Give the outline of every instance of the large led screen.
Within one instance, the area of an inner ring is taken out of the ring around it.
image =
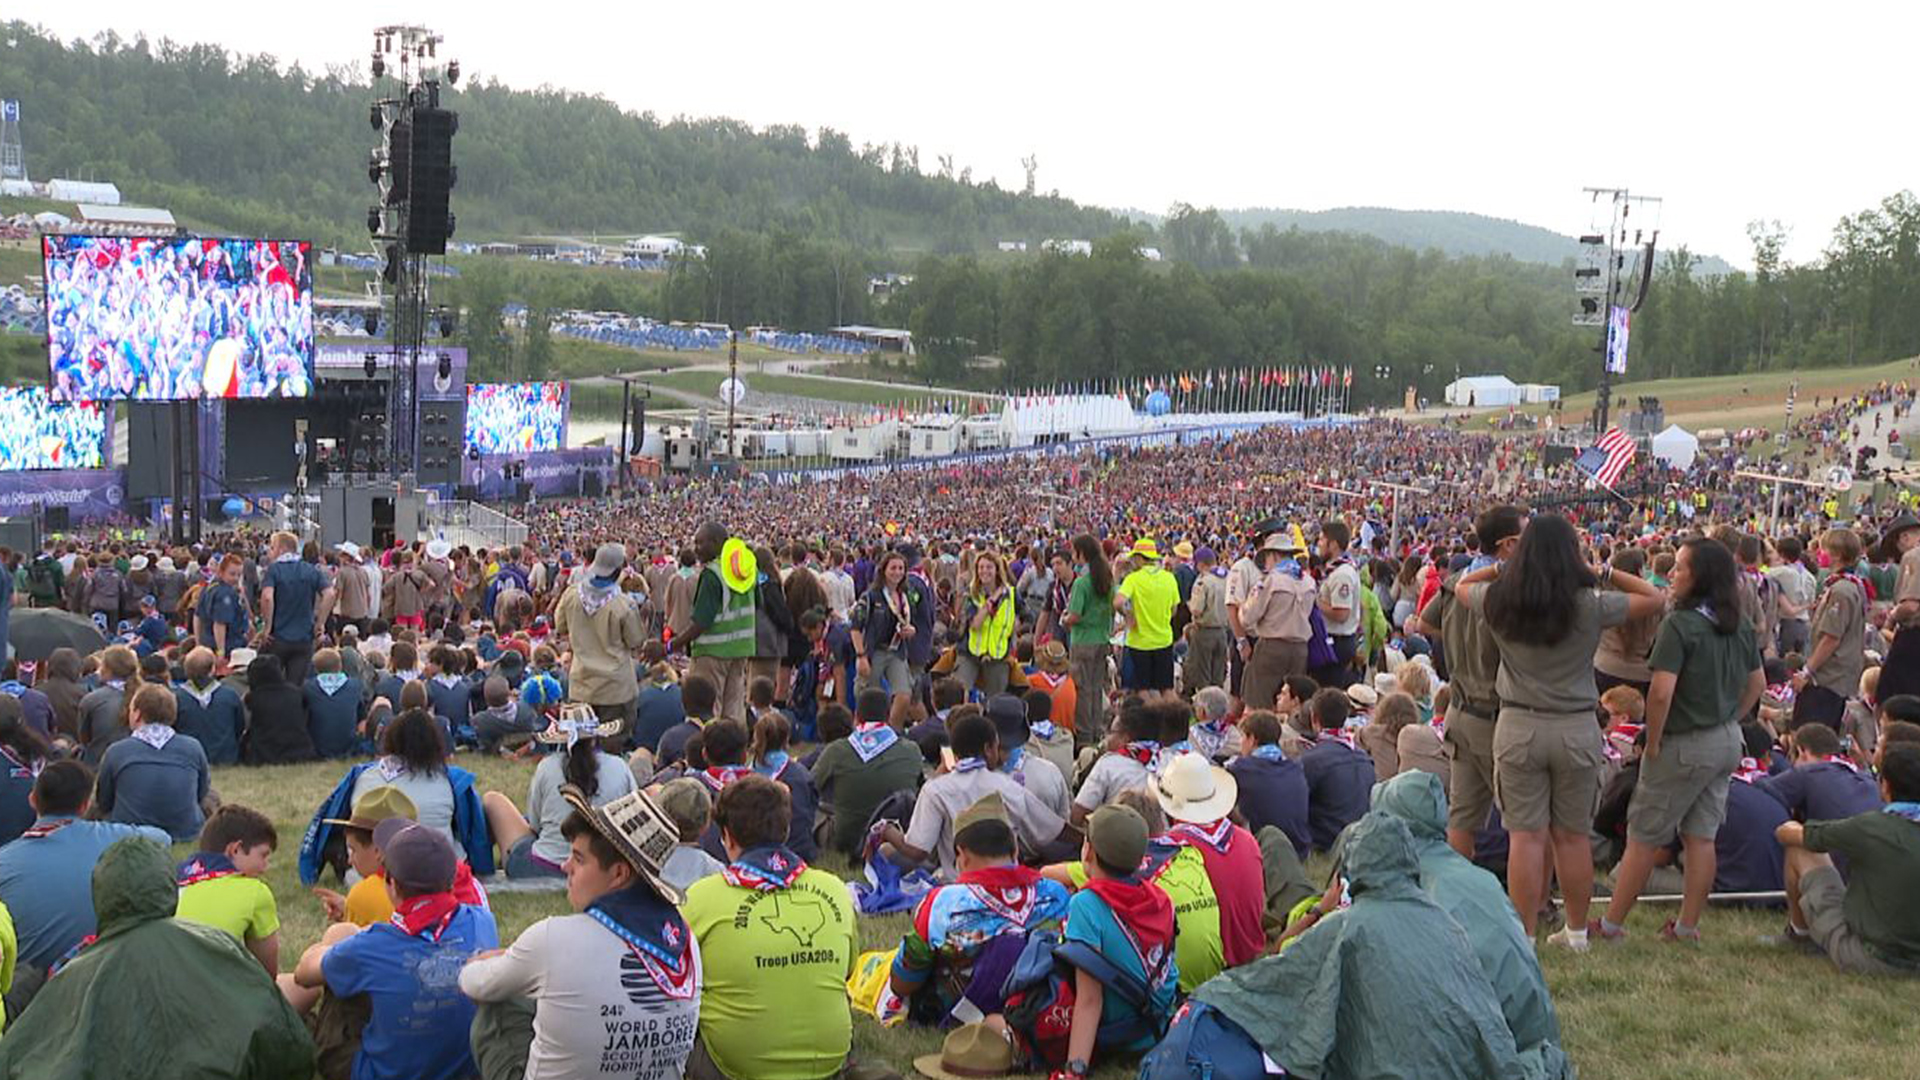
[[[465,447],[483,454],[512,454],[563,449],[568,410],[568,390],[564,382],[502,384],[496,383],[468,384],[467,393]]]
[[[99,468],[105,465],[106,437],[112,414],[110,407],[94,402],[56,403],[44,387],[0,387],[0,471]]]
[[[52,396],[63,401],[303,397],[311,391],[314,347],[313,293],[310,244],[301,241],[48,235],[43,246]]]

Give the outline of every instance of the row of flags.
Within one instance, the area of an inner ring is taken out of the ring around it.
[[[1325,405],[1329,398],[1336,398],[1341,405],[1354,383],[1352,366],[1324,365],[1281,366],[1216,369],[1134,377],[1061,382],[1014,393],[1010,398],[1017,404],[1032,405],[1079,396],[1112,396],[1136,406],[1145,405],[1154,394],[1164,394],[1171,404],[1210,411],[1264,410]]]

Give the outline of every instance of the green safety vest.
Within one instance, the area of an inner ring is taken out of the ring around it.
[[[756,636],[756,614],[755,591],[752,584],[741,590],[730,588],[717,568],[709,567],[703,573],[712,574],[721,591],[721,605],[715,621],[688,647],[691,656],[709,656],[723,659],[750,658],[755,654]]]

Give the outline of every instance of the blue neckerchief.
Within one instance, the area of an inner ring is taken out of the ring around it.
[[[984,769],[986,764],[983,758],[977,757],[966,757],[958,760],[952,771],[956,773],[965,773]]]
[[[1897,816],[1913,822],[1920,823],[1920,802],[1894,802],[1886,804],[1883,808],[1883,812]]]
[[[237,875],[239,872],[231,859],[221,852],[199,852],[178,865],[176,869],[176,884],[181,887],[222,877]]]
[[[1056,726],[1049,720],[1041,720],[1030,724],[1030,730],[1032,735],[1042,740],[1050,740],[1054,735]]]
[[[1696,604],[1694,610],[1709,622],[1717,625],[1717,613],[1711,604],[1703,601]]]
[[[783,845],[774,844],[761,846],[743,851],[739,857],[722,869],[722,877],[728,884],[764,892],[782,890],[791,887],[809,865],[795,853]]]
[[[1485,554],[1478,554],[1471,559],[1465,572],[1471,573],[1497,564],[1497,560]]]
[[[0,692],[16,698],[22,698],[28,687],[16,680],[8,680],[0,683]]]
[[[1009,750],[1006,761],[999,771],[1010,774],[1018,771],[1025,754],[1025,747],[1014,747]],[[976,759],[966,759],[971,761]]]
[[[776,776],[788,763],[791,755],[785,750],[774,750],[764,754],[754,768],[759,775],[770,777]]]
[[[1218,735],[1223,735],[1234,726],[1226,717],[1218,721],[1201,721],[1197,726],[1211,734]]]
[[[350,677],[343,673],[322,673],[315,676],[317,682],[324,693],[331,696],[347,683]]]
[[[1254,757],[1272,761],[1279,761],[1284,760],[1284,752],[1279,744],[1264,744],[1255,747],[1252,753]]]
[[[1303,571],[1297,559],[1291,558],[1284,558],[1276,564],[1278,569],[1296,579],[1303,579]]]
[[[684,920],[673,906],[661,898],[646,883],[637,883],[626,888],[604,894],[588,906],[585,913],[613,933],[637,952],[653,958],[677,974],[682,973],[690,957],[687,945],[690,935]]]

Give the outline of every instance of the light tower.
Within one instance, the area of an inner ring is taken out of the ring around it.
[[[1603,358],[1592,423],[1596,437],[1607,429],[1610,412],[1613,375],[1625,374],[1630,315],[1644,303],[1653,273],[1653,259],[1658,235],[1657,214],[1661,198],[1631,195],[1627,189],[1585,188],[1594,210],[1592,226],[1580,237],[1581,253],[1574,272],[1578,309],[1572,318],[1575,326],[1602,328],[1598,349]],[[1629,220],[1636,205],[1655,209],[1657,223],[1649,230]]]

